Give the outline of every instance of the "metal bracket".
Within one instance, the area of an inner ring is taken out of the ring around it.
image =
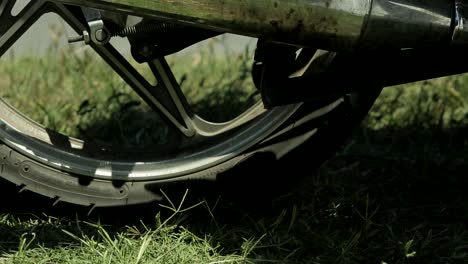
[[[110,40],[111,39],[111,35],[109,31],[105,26],[103,20],[99,19],[101,20],[96,20],[88,22],[88,25],[90,29],[90,38],[92,42],[96,44],[103,45],[107,44]]]
[[[88,24],[89,31],[84,31],[82,35],[74,38],[69,39],[69,43],[71,43],[83,41],[87,44],[94,43],[94,44],[103,45],[107,44],[110,40],[112,36],[110,32],[106,27],[102,19],[101,12],[96,9],[86,8],[82,8],[83,13],[86,20]]]

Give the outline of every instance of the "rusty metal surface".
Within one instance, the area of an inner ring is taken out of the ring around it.
[[[370,10],[372,0],[63,0],[64,3],[84,5],[105,9],[114,8],[130,13],[144,14],[148,16],[191,24],[195,23],[208,28],[286,42],[292,42],[307,45],[313,44],[318,47],[335,47],[339,49],[350,49],[355,46],[360,36],[366,21],[366,16]]]

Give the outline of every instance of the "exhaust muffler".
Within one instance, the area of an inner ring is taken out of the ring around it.
[[[463,4],[445,0],[305,0],[301,1],[293,0],[224,0],[190,0],[186,1],[162,0],[63,0],[64,3],[83,5],[100,9],[116,8],[121,11],[184,24],[220,31],[242,34],[274,41],[321,48],[331,50],[351,50],[363,48],[388,47],[408,48],[449,44],[455,36],[455,42],[468,42],[463,23],[461,27],[457,27],[459,21],[464,20]]]

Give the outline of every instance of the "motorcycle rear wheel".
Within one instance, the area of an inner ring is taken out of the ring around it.
[[[339,148],[366,115],[379,93],[379,89],[369,89],[320,102],[297,104],[265,110],[260,101],[229,122],[221,123],[207,122],[192,112],[187,105],[164,58],[159,58],[150,64],[159,82],[167,82],[169,96],[150,98],[163,104],[156,107],[176,126],[184,139],[182,143],[169,150],[128,149],[70,137],[51,130],[35,122],[4,100],[0,98],[0,145],[1,169],[0,176],[26,190],[52,198],[55,203],[60,201],[87,206],[107,207],[146,203],[163,199],[159,189],[168,184],[198,180],[214,180],[222,173],[242,164],[257,153],[271,153],[277,159],[294,152],[318,166]],[[51,1],[33,0],[16,15],[11,15],[11,8],[17,2],[12,0],[0,0],[0,49],[1,55],[45,12],[54,12],[58,14],[79,32],[87,27],[71,11],[73,7]],[[94,50],[124,78],[145,93],[147,88],[138,77],[121,58],[117,51],[110,45],[94,46]],[[261,167],[269,165],[260,163],[255,165]]]

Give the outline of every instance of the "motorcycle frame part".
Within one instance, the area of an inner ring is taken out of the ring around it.
[[[326,72],[311,73],[298,77],[279,76],[274,67],[264,67],[263,77],[261,89],[264,102],[267,108],[301,102],[311,102],[337,98],[343,94],[355,92],[367,87],[386,87],[468,72],[468,66],[464,63],[457,63],[457,58],[468,56],[468,51],[462,47],[453,47],[448,49],[436,49],[432,48],[382,51],[342,54],[336,63],[335,67]],[[273,72],[268,72],[273,68]]]
[[[416,0],[307,0],[300,1],[294,0],[269,0],[259,1],[251,0],[245,1],[229,0],[225,1],[213,0],[182,1],[164,0],[59,0],[65,3],[88,6],[103,9],[115,8],[129,14],[136,14],[155,19],[202,27],[222,32],[228,32],[251,36],[273,41],[309,46],[330,50],[348,50],[389,47],[407,48],[424,47],[449,44],[453,42],[459,44],[458,38],[452,42],[457,17],[455,3],[451,1],[441,0],[422,1]],[[460,44],[468,44],[464,41]],[[466,34],[463,30],[462,35]]]

